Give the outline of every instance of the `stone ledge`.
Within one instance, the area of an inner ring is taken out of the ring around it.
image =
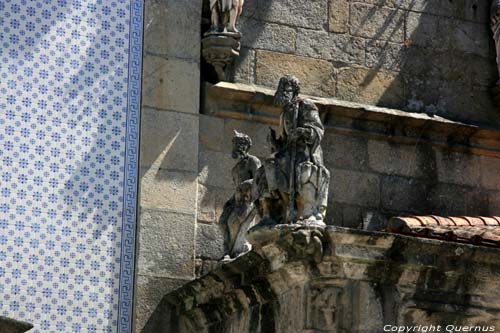
[[[276,228],[272,242],[266,242],[254,250],[165,296],[162,302],[165,312],[161,313],[162,318],[169,318],[162,331],[188,332],[203,331],[223,327],[247,327],[238,332],[296,332],[314,328],[323,331],[353,331],[352,328],[363,328],[367,318],[374,321],[368,332],[380,331],[389,318],[414,318],[414,324],[446,324],[470,315],[472,321],[480,319],[490,325],[499,325],[500,321],[489,317],[488,313],[500,314],[498,299],[500,291],[496,272],[500,267],[500,250],[496,249],[376,232],[369,232],[337,227],[313,228],[281,225]],[[294,250],[303,249],[306,244],[296,233],[312,235],[319,230],[324,255],[319,262]],[[430,310],[434,314],[431,318],[410,316]],[[341,313],[352,313],[356,311],[356,317],[344,317]],[[331,321],[322,322],[323,315],[330,315]]]
[[[327,130],[345,135],[367,136],[371,139],[389,141],[394,143],[409,144],[425,143],[457,151],[480,155],[500,157],[500,131],[449,120],[439,116],[432,116],[422,113],[414,113],[340,100],[333,98],[321,98],[313,96],[301,95],[313,100],[319,108],[321,116]],[[280,110],[273,106],[273,99],[274,91],[259,86],[221,82],[215,85],[205,84],[202,113],[223,118],[230,118],[256,122],[271,125],[278,125]]]

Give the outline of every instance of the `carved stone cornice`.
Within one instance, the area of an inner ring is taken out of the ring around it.
[[[415,113],[328,98],[322,98],[303,95],[312,100],[319,109],[321,117],[327,131],[348,135],[363,136],[376,140],[382,140],[396,143],[411,144],[423,143],[472,154],[500,157],[500,131],[495,129],[482,127],[449,120],[438,116],[432,116],[422,113]],[[215,85],[206,84],[204,94],[202,113],[223,118],[230,118],[258,122],[271,125],[278,125],[280,109],[273,106],[274,91],[258,86],[221,82]]]

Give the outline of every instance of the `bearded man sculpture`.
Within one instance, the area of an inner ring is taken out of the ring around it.
[[[264,165],[257,177],[254,188],[257,188],[259,199],[259,209],[262,219],[261,225],[268,224],[297,224],[324,226],[323,220],[326,211],[330,173],[324,165],[322,150],[320,145],[324,134],[324,128],[320,118],[318,109],[312,101],[307,99],[299,99],[300,88],[298,79],[292,76],[285,76],[280,79],[278,88],[274,98],[275,104],[283,109],[277,134],[272,128],[268,139],[272,147],[272,155],[264,161]]]
[[[212,31],[223,32],[238,32],[236,28],[236,22],[240,15],[241,15],[244,2],[244,0],[210,0],[210,7],[212,14],[211,20],[212,26]]]

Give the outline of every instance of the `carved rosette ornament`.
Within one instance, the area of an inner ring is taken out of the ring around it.
[[[491,27],[495,44],[496,54],[497,68],[500,75],[500,0],[493,0],[491,5],[490,18]],[[492,89],[493,96],[496,102],[500,107],[500,79]]]
[[[202,43],[202,54],[205,60],[215,68],[219,80],[223,81],[227,79],[226,74],[226,70],[239,55],[241,34],[236,28],[236,23],[242,11],[244,0],[210,0],[211,18],[211,29],[204,36]]]

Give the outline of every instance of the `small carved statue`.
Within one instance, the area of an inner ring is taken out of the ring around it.
[[[493,0],[491,5],[490,14],[490,22],[494,40],[495,44],[497,64],[497,68],[500,75],[500,15],[500,0]],[[498,105],[500,105],[500,80],[499,80],[493,90],[494,97]]]
[[[283,76],[280,81],[275,97],[275,104],[283,108],[280,119],[278,134],[272,128],[268,138],[272,146],[272,153],[269,158],[264,161],[264,166],[259,170],[254,186],[254,191],[258,193],[259,212],[262,218],[261,225],[270,224],[298,223],[307,225],[324,226],[323,220],[326,210],[330,173],[324,165],[322,150],[320,145],[324,134],[324,129],[319,116],[319,112],[313,101],[306,99],[299,99],[300,88],[298,79],[292,76]]]
[[[225,32],[239,32],[236,28],[236,22],[240,15],[241,15],[244,2],[244,0],[210,0],[210,8],[212,13],[211,20],[212,28],[211,26],[212,31]]]
[[[248,135],[234,131],[232,157],[239,160],[232,170],[232,175],[233,181],[236,186],[236,191],[232,198],[226,202],[220,219],[220,223],[224,233],[225,260],[232,259],[252,249],[246,238],[247,231],[255,224],[257,214],[252,193],[253,181],[257,171],[261,166],[260,160],[254,156],[247,153],[252,145],[251,139]]]

